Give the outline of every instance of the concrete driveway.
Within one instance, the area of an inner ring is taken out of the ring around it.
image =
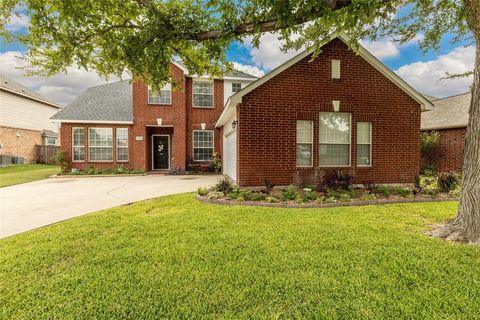
[[[92,212],[137,201],[171,194],[194,191],[200,186],[211,186],[219,179],[220,175],[198,175],[176,176],[157,174],[145,175],[147,176],[115,177],[69,178],[54,178],[8,187],[0,188],[0,239],[5,237]]]

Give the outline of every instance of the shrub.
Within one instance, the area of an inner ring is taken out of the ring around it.
[[[68,161],[68,157],[67,153],[63,150],[62,150],[58,152],[54,159],[57,165],[58,164],[60,166],[62,175],[63,174],[67,174],[69,173],[71,169],[70,162]]]
[[[339,196],[339,200],[343,202],[347,202],[351,201],[352,197],[351,198],[350,194],[346,193],[341,193]]]
[[[317,193],[314,191],[309,191],[304,194],[304,202],[307,202],[312,200],[316,200],[318,197]]]
[[[389,197],[391,194],[391,189],[389,187],[382,185],[381,185],[377,187],[377,193],[378,193],[385,197]]]
[[[227,194],[231,192],[234,188],[234,186],[230,180],[226,178],[221,178],[214,187],[213,189],[218,192],[223,192],[221,193]]]
[[[325,199],[325,197],[323,196],[319,196],[318,198],[317,196],[316,202],[320,204],[324,203]]]
[[[272,193],[271,192],[275,186],[276,185],[269,180],[268,179],[264,179],[264,183],[266,192],[268,194]]]
[[[335,203],[338,201],[333,197],[328,197],[325,199],[325,203]]]
[[[407,187],[405,188],[400,188],[399,187],[398,192],[400,195],[401,196],[405,198],[410,197],[412,195],[412,191]]]
[[[180,168],[178,167],[172,166],[168,173],[170,175],[184,175],[186,174],[186,170],[184,168]]]
[[[448,192],[454,190],[458,185],[460,180],[458,174],[454,173],[441,173],[438,175],[437,182],[438,188],[443,192]]]
[[[197,194],[201,196],[206,196],[208,193],[208,189],[205,187],[199,187],[197,190]]]
[[[214,152],[212,156],[211,167],[211,168],[213,172],[217,173],[221,172],[221,168],[222,166],[221,161],[221,157],[220,153],[216,152]]]
[[[283,190],[280,197],[282,201],[293,200],[295,200],[297,196],[297,193],[294,186],[291,185],[286,188],[288,189]]]
[[[298,194],[295,199],[295,202],[299,204],[304,202],[308,202],[304,200],[306,199],[305,198]]]
[[[270,203],[274,203],[278,201],[277,200],[276,198],[271,196],[268,196],[265,198],[266,202]]]
[[[461,191],[458,189],[453,190],[449,191],[448,195],[452,197],[459,198],[460,196]]]
[[[371,182],[367,182],[363,184],[364,187],[369,193],[373,194],[377,192],[377,187],[375,183]]]
[[[439,133],[436,131],[424,131],[426,132],[421,132],[420,137],[420,149],[422,157],[424,157],[432,150],[437,146],[439,137]]]
[[[241,193],[240,194],[240,189],[237,187],[235,187],[231,192],[227,194],[227,198],[231,199],[229,200],[234,200],[238,199]]]
[[[423,194],[433,197],[436,197],[438,195],[438,191],[437,189],[429,188],[424,188],[422,191]]]
[[[225,196],[224,195],[222,192],[214,191],[210,191],[206,196],[208,197],[206,198],[213,199],[221,199]]]
[[[327,186],[331,188],[340,188],[347,189],[352,185],[351,181],[353,177],[352,176],[347,174],[343,174],[342,171],[336,171],[336,172],[327,178]]]
[[[266,196],[262,194],[258,193],[252,193],[250,199],[252,201],[261,201],[266,199]]]
[[[365,201],[375,200],[376,198],[375,194],[374,194],[365,193],[360,196],[360,200]]]
[[[420,174],[424,176],[428,176],[432,177],[437,175],[437,171],[435,167],[431,165],[427,166],[426,166],[421,169]]]

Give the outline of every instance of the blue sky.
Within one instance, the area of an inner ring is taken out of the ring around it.
[[[363,41],[362,45],[420,92],[434,96],[441,97],[467,92],[471,83],[471,78],[439,81],[447,72],[454,73],[461,73],[473,69],[474,47],[464,43],[450,44],[451,37],[446,37],[442,42],[439,52],[430,51],[425,54],[420,53],[416,41],[401,45],[388,39],[373,42]],[[112,78],[106,80],[101,78],[93,72],[81,71],[73,65],[68,71],[68,75],[60,74],[47,78],[33,77],[25,78],[22,71],[16,68],[25,64],[16,58],[25,54],[25,47],[18,43],[11,43],[7,44],[2,41],[0,48],[0,71],[28,87],[32,88],[48,98],[63,105],[67,104],[89,87],[117,79]],[[248,38],[243,44],[235,43],[231,45],[227,55],[228,59],[233,62],[236,68],[257,76],[261,76],[295,55],[297,52],[290,51],[285,53],[280,50],[281,44],[275,34],[264,34],[261,39],[261,44],[259,48],[253,48]],[[13,17],[8,28],[14,32],[25,32],[29,22],[27,16]]]

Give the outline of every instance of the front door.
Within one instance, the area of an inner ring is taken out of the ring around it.
[[[153,156],[152,164],[152,170],[169,169],[169,136],[163,135],[154,135],[152,138],[152,158]]]

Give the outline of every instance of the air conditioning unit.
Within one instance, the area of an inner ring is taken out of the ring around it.
[[[14,164],[24,164],[24,157],[13,156],[12,158],[11,156],[11,163]]]
[[[5,155],[0,155],[0,167],[6,167],[11,165],[12,163],[12,161],[11,156]]]

